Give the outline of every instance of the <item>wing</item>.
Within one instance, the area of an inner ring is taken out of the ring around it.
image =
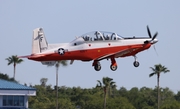
[[[141,48],[143,46],[139,45],[141,46],[132,46],[129,48],[127,48],[123,50],[113,53],[102,56],[94,59],[94,60],[98,60],[99,61],[105,59],[107,59],[111,57],[118,58],[119,57],[123,57],[123,56],[128,54],[132,52]]]
[[[45,54],[34,54],[22,56],[18,56],[18,58],[36,58],[44,56],[49,56],[53,54],[54,53],[49,53]]]

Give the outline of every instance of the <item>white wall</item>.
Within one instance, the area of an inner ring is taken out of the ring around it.
[[[34,96],[36,95],[36,90],[0,90],[0,95],[21,95]]]

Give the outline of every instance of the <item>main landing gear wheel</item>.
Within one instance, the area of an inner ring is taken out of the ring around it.
[[[117,66],[113,65],[110,65],[110,69],[113,71],[117,70]]]
[[[134,61],[133,65],[135,66],[133,67],[137,67],[141,64],[137,61]]]
[[[97,71],[100,71],[101,70],[101,66],[99,62],[98,61],[96,65],[94,65],[94,69]]]

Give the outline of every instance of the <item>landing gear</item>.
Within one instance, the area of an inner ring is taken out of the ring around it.
[[[99,61],[94,61],[93,65],[95,70],[98,71],[102,70],[101,69],[101,65]]]
[[[114,57],[109,58],[111,59],[111,62],[110,69],[113,71],[117,70],[117,64],[114,58]],[[99,61],[98,60],[94,60],[93,64],[91,65],[95,67],[94,68],[96,71],[100,71],[101,69],[101,65]]]
[[[113,71],[115,71],[117,68],[117,64],[116,66],[114,65],[110,65],[110,69]]]
[[[133,63],[134,67],[138,67],[140,65],[138,61],[134,61]]]
[[[110,69],[113,71],[117,70],[117,64],[115,59],[113,58],[115,57],[111,57],[111,62]]]
[[[137,58],[138,57],[134,56],[135,60],[133,63],[134,67],[138,67],[140,64],[137,60]]]

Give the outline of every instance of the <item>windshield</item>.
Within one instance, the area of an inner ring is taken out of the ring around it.
[[[86,41],[93,41],[108,40],[119,40],[123,39],[123,37],[115,33],[110,32],[98,31],[92,31],[94,32],[90,32],[82,35],[81,37]]]

